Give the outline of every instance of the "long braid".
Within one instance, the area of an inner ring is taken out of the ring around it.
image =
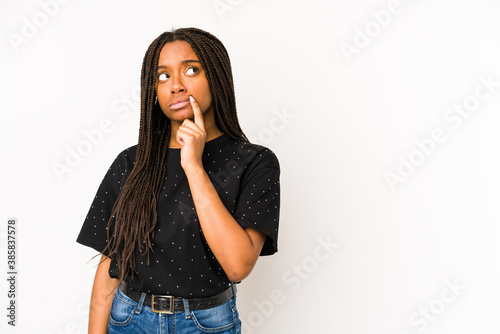
[[[157,37],[150,45],[144,57],[141,72],[141,114],[138,141],[134,166],[123,187],[118,198],[113,207],[111,217],[108,223],[108,243],[103,253],[108,249],[111,256],[116,256],[119,284],[124,281],[129,273],[133,276],[136,270],[135,253],[138,248],[141,255],[147,255],[147,262],[149,266],[149,251],[153,251],[152,241],[158,220],[157,204],[166,172],[166,155],[171,134],[171,121],[165,116],[156,100],[155,86],[159,55],[165,43],[181,40],[188,42],[198,57],[207,77],[213,101],[216,126],[223,132],[236,139],[248,141],[241,128],[237,118],[234,87],[230,62],[227,51],[221,42],[212,34],[196,28],[182,28],[170,32],[166,32]]]
[[[214,102],[215,118],[217,127],[222,131],[237,139],[248,140],[241,130],[237,119],[234,89],[231,66],[227,51],[223,45],[216,37],[209,33],[199,29],[190,28],[178,29],[177,32],[182,31],[185,35],[185,39],[191,46],[199,58],[202,66],[205,70]]]

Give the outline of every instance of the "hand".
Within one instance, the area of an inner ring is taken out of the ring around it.
[[[202,159],[202,154],[204,149],[206,138],[206,133],[204,125],[202,113],[197,102],[190,95],[190,102],[194,115],[194,122],[189,119],[185,119],[179,127],[176,135],[176,139],[181,146],[181,165],[184,171],[190,170],[198,168],[203,168]]]

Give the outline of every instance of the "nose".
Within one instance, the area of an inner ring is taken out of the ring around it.
[[[171,88],[171,94],[175,94],[181,92],[185,92],[185,87],[181,76],[180,75],[176,75],[171,77],[171,85],[170,90]]]

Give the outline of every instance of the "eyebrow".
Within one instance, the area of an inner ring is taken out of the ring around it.
[[[201,63],[199,62],[201,61],[192,59],[189,59],[181,61],[182,66],[183,65],[191,63]],[[161,69],[168,68],[168,66],[164,65],[160,65],[159,64],[158,69]]]

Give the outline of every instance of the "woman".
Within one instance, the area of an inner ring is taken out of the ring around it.
[[[279,214],[279,163],[273,152],[266,148],[249,142],[238,124],[230,62],[226,49],[216,37],[200,29],[184,28],[161,34],[149,47],[144,58],[141,75],[141,117],[138,143],[120,153],[109,169],[100,185],[77,240],[81,244],[92,247],[102,254],[95,276],[92,292],[89,319],[89,333],[153,333],[160,332],[193,333],[203,332],[222,333],[240,333],[240,322],[236,305],[236,290],[235,285],[249,275],[260,255],[269,255],[276,252]]]

